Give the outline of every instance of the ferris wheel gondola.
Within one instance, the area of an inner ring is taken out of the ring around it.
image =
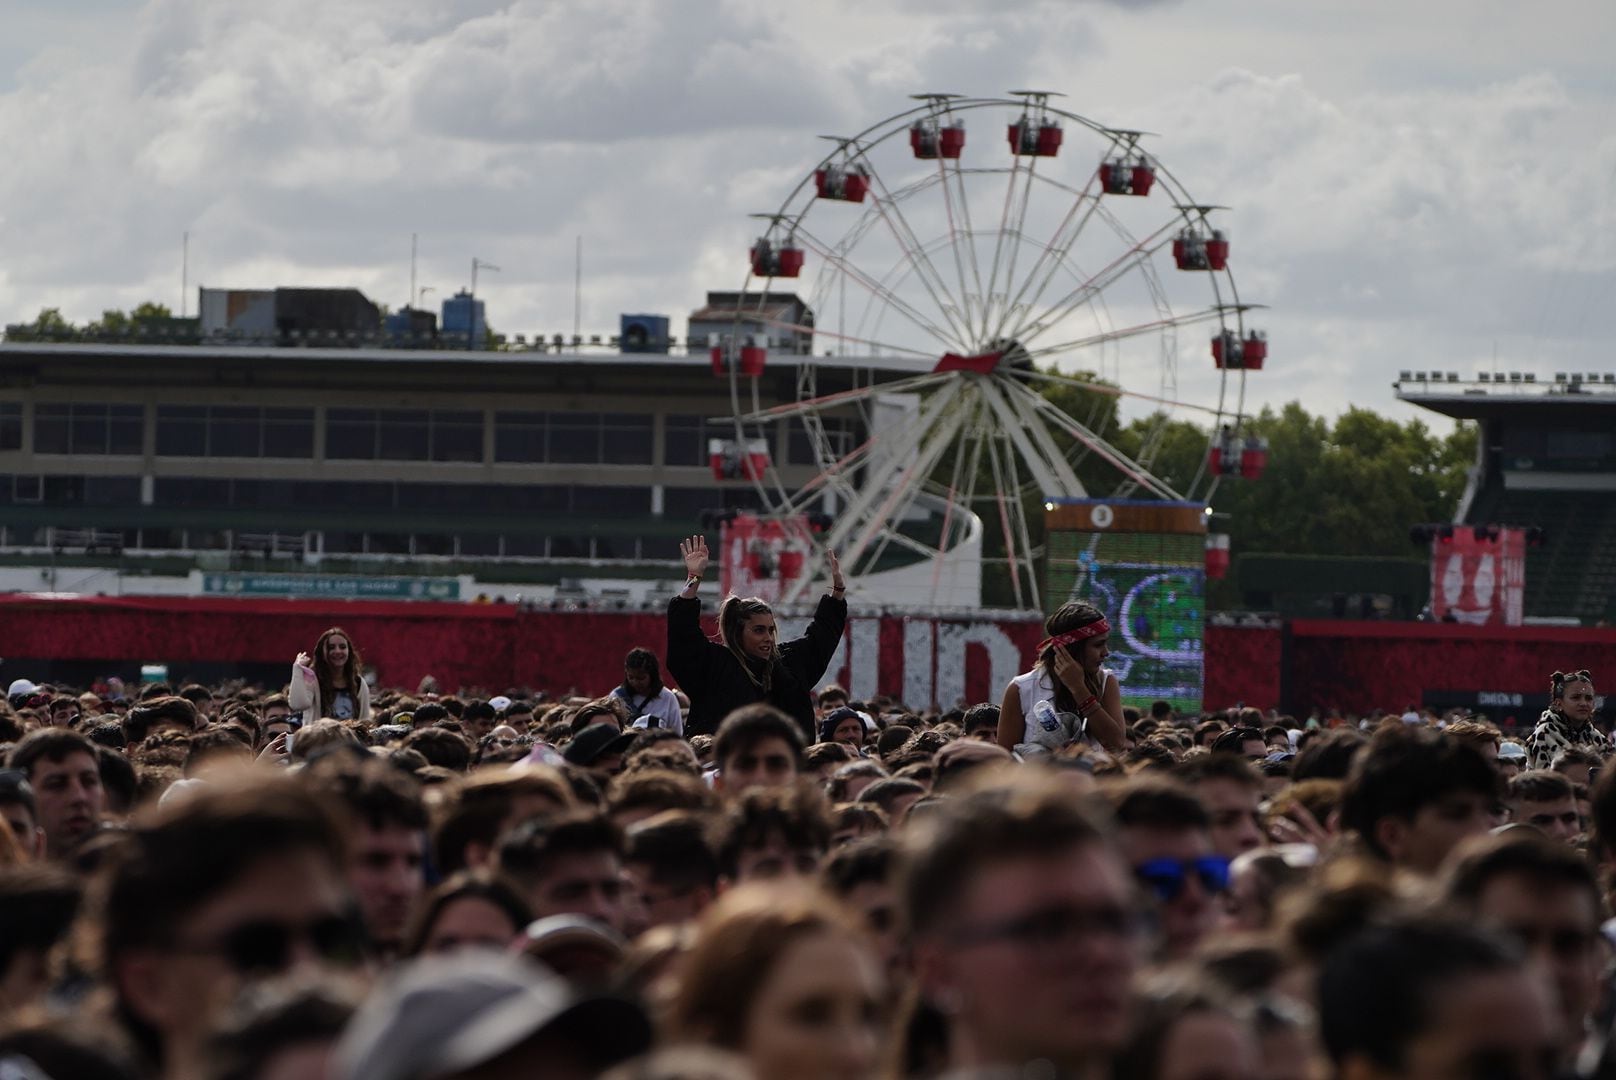
[[[736,447],[755,446],[772,429],[789,429],[775,444],[806,446],[811,479],[788,484],[783,461],[748,469],[768,518],[830,520],[829,528],[811,538],[808,571],[782,597],[795,600],[827,549],[838,550],[852,592],[896,562],[945,558],[973,528],[994,531],[1018,606],[1040,606],[1027,496],[1206,500],[1225,477],[1252,474],[1227,462],[1246,461],[1243,409],[1246,377],[1267,361],[1267,336],[1250,326],[1232,274],[1228,232],[1212,218],[1221,208],[1197,201],[1143,144],[1146,132],[1109,127],[1055,106],[1052,91],[1019,90],[1002,99],[919,93],[916,106],[834,143],[774,213],[752,249],[733,334],[714,348],[714,368],[729,379]],[[830,358],[797,357],[797,400],[765,409],[756,388],[767,341],[781,337],[829,345]],[[1170,481],[1151,470],[1167,424],[1194,417],[1210,434],[1195,475]],[[860,358],[882,358],[913,373],[820,394],[816,371],[822,362],[857,369]],[[1005,112],[1008,140],[967,152],[968,118]],[[1214,361],[1187,372],[1180,364],[1180,330],[1203,329]],[[784,315],[778,292],[780,279],[811,281],[807,319]],[[1047,392],[1074,391],[1083,406],[1062,408]],[[1114,424],[1120,414],[1132,420],[1125,453]]]

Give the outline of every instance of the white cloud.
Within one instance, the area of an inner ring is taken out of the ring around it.
[[[479,282],[496,327],[528,333],[571,329],[573,238],[585,236],[586,331],[609,332],[619,311],[689,312],[709,288],[737,288],[754,227],[745,214],[774,208],[824,150],[816,133],[846,133],[910,106],[907,93],[929,89],[993,95],[1026,84],[1069,92],[1065,106],[1105,122],[1157,131],[1149,146],[1199,200],[1228,204],[1241,296],[1273,305],[1258,318],[1274,339],[1270,369],[1250,380],[1254,399],[1334,409],[1355,401],[1393,409],[1386,385],[1401,367],[1472,369],[1498,346],[1505,359],[1600,369],[1615,325],[1603,301],[1616,283],[1616,126],[1602,45],[1616,28],[1609,4],[1569,2],[1535,13],[1497,3],[1432,0],[1422,22],[1391,3],[1296,5],[1269,0],[1213,5],[1106,3],[785,4],[784,0],[397,3],[387,0],[150,0],[134,14],[97,11],[99,31],[72,37],[59,11],[17,24],[40,35],[22,66],[0,72],[0,251],[0,320],[20,319],[49,304],[80,320],[151,297],[177,303],[180,233],[192,232],[192,285],[353,284],[395,307],[404,300],[410,232],[421,234],[421,281],[444,295],[466,282],[473,255],[503,267]],[[1199,329],[1182,333],[1181,387],[1205,395],[1210,362]],[[1003,153],[998,116],[972,126],[970,153]]]

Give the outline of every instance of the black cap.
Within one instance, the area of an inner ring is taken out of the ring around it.
[[[580,765],[591,765],[601,756],[614,753],[623,754],[637,736],[637,732],[621,732],[615,724],[599,723],[587,727],[576,735],[563,751],[563,758],[570,763]]]

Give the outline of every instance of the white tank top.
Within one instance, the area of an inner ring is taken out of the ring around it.
[[[1014,678],[1011,683],[1017,690],[1023,716],[1024,726],[1023,742],[1034,742],[1034,710],[1039,703],[1045,701],[1053,702],[1055,695],[1052,679],[1040,665],[1030,671]],[[1102,696],[1114,674],[1108,669],[1101,668]]]

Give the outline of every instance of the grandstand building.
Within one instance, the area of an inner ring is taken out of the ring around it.
[[[1528,549],[1525,610],[1527,618],[1575,620],[1587,625],[1616,621],[1616,373],[1561,373],[1540,381],[1533,373],[1482,373],[1473,380],[1462,380],[1457,373],[1403,372],[1394,387],[1398,398],[1455,419],[1476,421],[1480,426],[1477,461],[1453,523],[1538,526],[1542,542]]]
[[[730,377],[715,375],[705,339],[686,350],[637,334],[587,347],[579,340],[469,348],[414,331],[400,341],[370,333],[268,324],[263,333],[202,334],[193,323],[145,339],[29,341],[12,332],[0,347],[0,591],[195,591],[196,571],[439,575],[471,582],[473,588],[546,596],[606,581],[621,595],[636,581],[663,583],[680,538],[700,528],[703,511],[754,506],[758,495],[749,478],[715,480],[712,445],[735,437]],[[821,394],[912,374],[903,360],[815,357],[814,390]],[[744,387],[746,409],[798,400],[802,351],[771,345],[767,369]],[[799,485],[817,473],[806,430],[782,424],[765,434],[784,484]],[[849,449],[864,439],[859,419],[851,414],[828,434]]]

